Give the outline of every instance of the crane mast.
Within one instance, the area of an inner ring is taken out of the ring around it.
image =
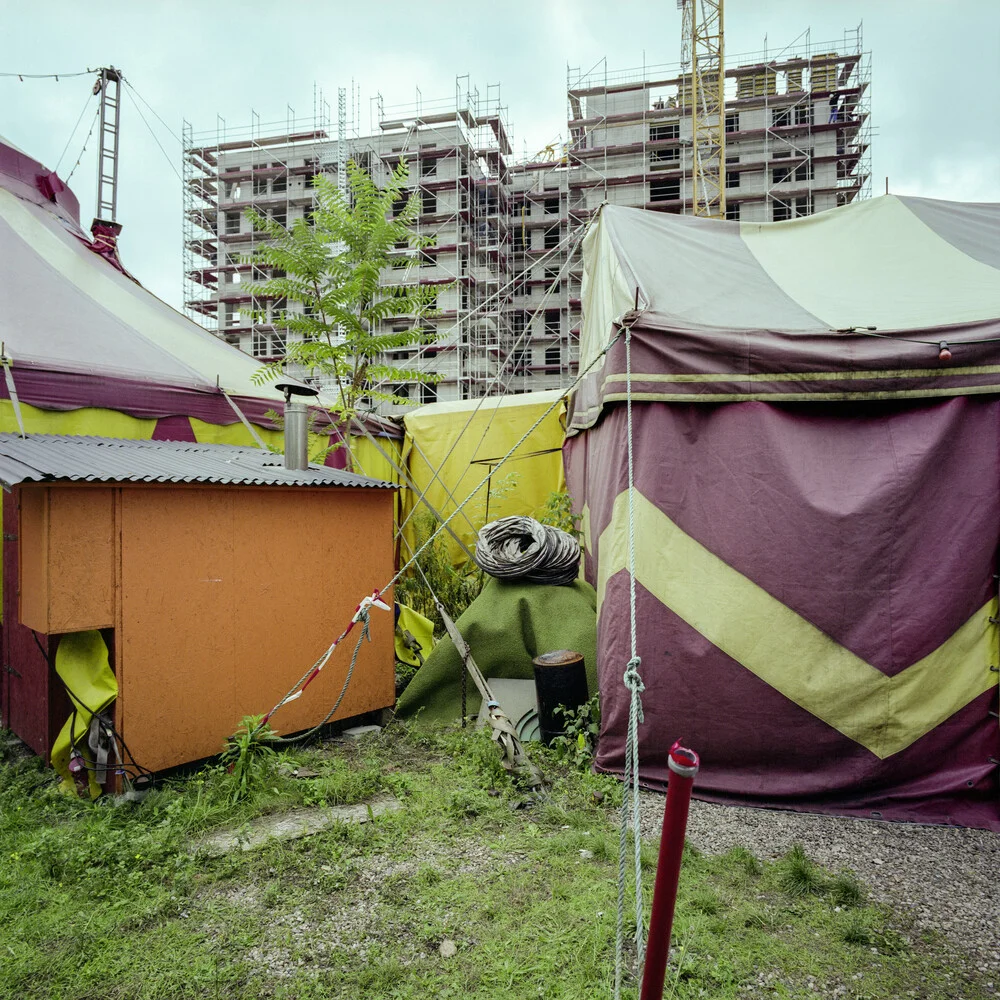
[[[725,125],[724,0],[676,0],[682,15],[682,104],[690,104],[692,127],[692,187],[693,215],[723,219],[726,214],[725,173]]]

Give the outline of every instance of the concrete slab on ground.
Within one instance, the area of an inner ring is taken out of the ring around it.
[[[283,841],[293,840],[318,833],[337,823],[364,823],[378,815],[400,809],[403,805],[393,795],[378,795],[368,801],[344,806],[307,808],[258,818],[238,829],[226,829],[199,839],[192,844],[192,853],[201,853],[214,858],[237,850],[252,850],[272,839]]]

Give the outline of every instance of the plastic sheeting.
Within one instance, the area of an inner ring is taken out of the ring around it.
[[[497,472],[475,494],[449,526],[472,550],[478,530],[490,521],[513,514],[535,515],[553,492],[566,490],[561,451],[564,438],[564,406],[556,405],[562,396],[559,390],[424,406],[405,414],[404,456],[417,493],[407,491],[405,517],[417,506],[406,527],[406,539],[412,547],[416,540],[416,522],[428,509],[416,500],[421,493],[445,519],[494,468]],[[500,469],[501,459],[547,410],[543,420]],[[457,564],[466,561],[466,553],[450,536],[444,535]],[[409,557],[405,544],[401,556]]]
[[[51,759],[52,766],[63,779],[60,789],[70,794],[76,794],[76,789],[69,767],[72,746],[76,745],[86,760],[91,755],[87,745],[87,733],[93,714],[103,711],[113,703],[118,693],[117,681],[111,670],[107,647],[99,631],[84,631],[64,635],[60,639],[55,658],[55,669],[68,690],[75,709],[60,732],[52,748]],[[88,768],[90,797],[97,798],[102,790],[95,782],[92,770]]]

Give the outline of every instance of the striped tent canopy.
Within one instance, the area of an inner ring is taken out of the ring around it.
[[[232,403],[260,430],[275,428],[268,412],[280,408],[283,395],[270,384],[256,385],[253,378],[261,362],[229,345],[159,300],[128,274],[118,258],[111,229],[95,224],[93,236],[81,229],[78,200],[58,176],[25,153],[0,139],[0,336],[20,402],[25,405],[30,430],[207,440],[236,444],[253,443]],[[325,407],[315,408],[316,454],[328,445],[332,422]],[[392,424],[372,418],[374,433],[399,438],[402,433]],[[56,423],[44,413],[77,414],[79,427],[66,419]],[[3,418],[2,430],[18,429]],[[344,462],[336,451],[330,461]]]
[[[784,223],[760,224],[723,223],[606,205],[585,240],[581,368],[590,363],[611,339],[617,324],[629,323],[633,328],[635,391],[648,400],[713,402],[755,399],[786,401],[809,399],[842,400],[931,397],[993,392],[1000,383],[993,340],[1000,336],[1000,206],[887,196]],[[604,402],[623,398],[623,352],[619,349],[578,394],[571,425],[578,429],[593,421]],[[941,342],[947,343],[951,359],[940,360]]]
[[[572,398],[565,454],[567,482],[584,515],[588,575],[600,596],[598,640],[603,717],[598,767],[621,771],[628,702],[621,678],[630,655],[625,327],[630,331],[635,467],[634,511],[639,655],[646,687],[640,752],[645,781],[660,786],[667,780],[667,750],[679,736],[703,755],[698,790],[707,799],[866,816],[1000,828],[997,583],[1000,536],[1000,207],[888,196],[782,224],[742,225],[605,206],[585,241],[581,366],[594,365]]]

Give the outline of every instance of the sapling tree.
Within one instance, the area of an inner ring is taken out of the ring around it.
[[[317,201],[309,217],[296,219],[288,227],[253,209],[246,213],[256,231],[270,240],[247,258],[256,273],[267,268],[273,275],[252,285],[256,297],[272,300],[272,310],[255,309],[255,318],[281,326],[289,332],[284,359],[270,362],[253,374],[257,385],[278,379],[293,365],[329,383],[335,396],[332,415],[344,434],[363,401],[405,403],[411,401],[395,391],[399,384],[436,382],[441,376],[392,364],[386,351],[436,342],[437,332],[425,322],[437,313],[436,300],[440,286],[421,285],[408,275],[433,240],[414,231],[420,208],[420,194],[406,192],[407,166],[403,159],[380,188],[367,171],[351,160],[348,164],[348,190],[345,194],[329,176],[319,173],[313,180]],[[386,330],[382,323],[395,317],[406,320]],[[275,310],[273,299],[284,304]],[[288,309],[295,302],[301,309]]]

